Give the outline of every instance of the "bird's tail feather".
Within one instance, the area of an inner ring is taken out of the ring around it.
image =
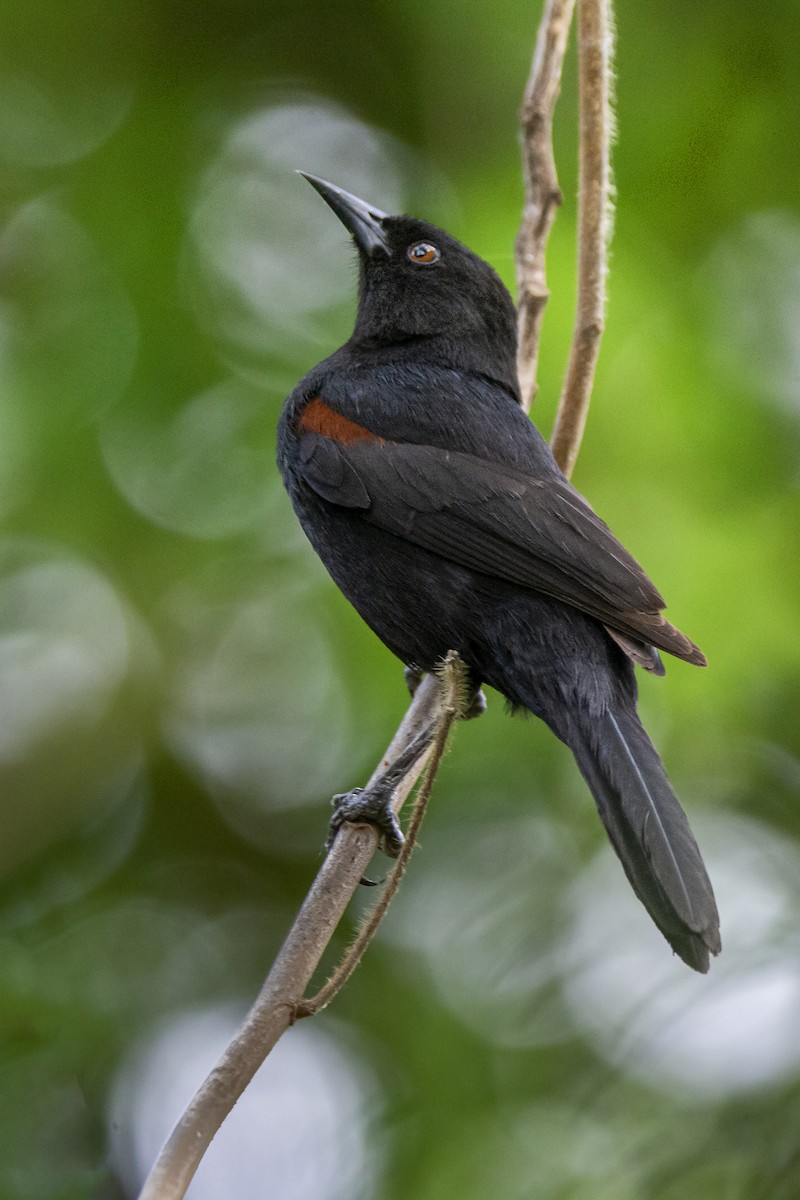
[[[583,715],[573,723],[567,740],[595,799],[604,826],[634,890],[676,953],[691,967],[701,972],[708,971],[709,955],[720,952],[719,918],[711,884],[687,818],[673,791],[659,756],[634,712],[619,707],[598,718]]]

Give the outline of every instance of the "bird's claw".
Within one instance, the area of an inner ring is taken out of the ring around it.
[[[349,792],[335,795],[331,800],[335,811],[330,823],[325,848],[330,850],[340,829],[345,824],[371,824],[377,827],[379,834],[379,849],[391,858],[397,858],[405,840],[398,819],[391,806],[392,792],[378,786],[366,789],[356,788]]]

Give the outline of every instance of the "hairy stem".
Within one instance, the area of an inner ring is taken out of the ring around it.
[[[522,222],[516,240],[516,262],[518,305],[518,351],[517,368],[523,410],[529,412],[537,391],[538,349],[544,310],[550,295],[546,283],[545,259],[547,242],[557,209],[563,199],[558,182],[552,142],[553,115],[560,88],[561,74],[575,0],[547,0],[539,28],[532,65],[520,112],[521,135],[525,194]]]
[[[372,825],[346,825],[338,834],[251,1009],[223,1055],[195,1095],[160,1154],[140,1194],[140,1200],[181,1200],[212,1138],[278,1039],[298,1016],[308,1015],[328,1002],[355,969],[404,872],[453,720],[462,713],[464,698],[462,663],[450,658],[442,680],[431,674],[421,682],[401,725],[367,786],[380,782],[425,730],[431,732],[431,745],[410,764],[394,788],[392,805],[399,811],[428,762],[430,766],[419,801],[415,807],[405,846],[384,897],[330,982],[306,1001],[303,994],[375,851],[379,834]],[[602,322],[608,207],[609,76],[610,58],[606,0],[579,1],[581,16],[581,181],[578,321],[571,355],[578,358],[577,383],[566,383],[559,414],[553,451],[564,469],[571,469],[579,445]],[[521,111],[526,204],[515,248],[520,309],[518,370],[524,408],[528,410],[536,391],[537,358],[542,316],[548,297],[545,273],[545,248],[557,206],[561,203],[552,147],[552,119],[575,0],[547,0],[539,29],[532,68]],[[573,416],[574,396],[585,396],[580,421]],[[604,127],[595,135],[589,125],[597,119]]]
[[[556,461],[567,476],[571,475],[579,451],[587,416],[604,320],[608,248],[612,225],[610,154],[612,127],[611,93],[613,34],[610,0],[578,0],[579,105],[580,109],[578,235],[578,276],[576,318],[568,365],[551,443]]]

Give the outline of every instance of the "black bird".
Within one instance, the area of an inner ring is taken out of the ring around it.
[[[325,181],[305,175],[354,237],[359,257],[359,302],[354,332],[346,344],[312,370],[287,398],[280,420],[277,462],[303,529],[335,582],[386,646],[413,670],[431,671],[452,648],[468,666],[474,687],[489,683],[511,703],[540,717],[573,752],[629,881],[667,941],[689,966],[704,973],[721,947],[715,898],[697,844],[656,751],[637,717],[633,662],[662,675],[658,649],[702,666],[703,652],[660,614],[665,602],[650,580],[557,467],[548,445],[521,409],[516,372],[516,314],[512,299],[494,269],[450,235],[421,219],[388,215]]]

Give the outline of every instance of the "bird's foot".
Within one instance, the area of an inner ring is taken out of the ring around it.
[[[379,848],[390,857],[397,858],[405,841],[398,819],[392,807],[392,803],[396,790],[403,779],[430,745],[436,728],[430,724],[417,733],[393,761],[384,767],[379,777],[365,789],[356,788],[349,792],[336,795],[331,799],[335,811],[330,823],[326,847],[329,851],[337,834],[345,823],[355,824],[364,823],[375,825],[379,831]]]
[[[405,840],[398,819],[391,806],[393,785],[387,787],[385,783],[379,783],[368,789],[356,788],[349,792],[335,795],[331,800],[335,811],[330,823],[325,848],[330,850],[340,829],[346,824],[371,824],[377,827],[379,834],[379,849],[391,858],[397,858]]]

